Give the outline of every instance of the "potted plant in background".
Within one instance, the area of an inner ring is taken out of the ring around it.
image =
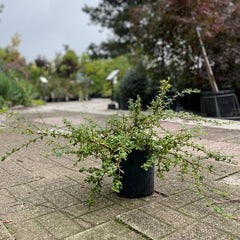
[[[86,123],[75,126],[65,119],[64,122],[67,129],[50,129],[47,127],[40,127],[28,122],[25,126],[23,122],[11,128],[18,131],[22,134],[32,135],[34,137],[23,145],[8,152],[2,159],[3,161],[8,156],[17,151],[44,138],[48,138],[48,143],[52,145],[54,154],[60,156],[63,154],[72,154],[76,155],[78,159],[76,163],[80,165],[82,160],[88,157],[93,157],[102,161],[100,167],[82,167],[79,171],[88,173],[85,181],[93,185],[91,189],[93,193],[87,203],[94,203],[94,193],[100,192],[102,187],[102,182],[105,176],[112,178],[112,189],[117,192],[121,196],[133,198],[148,195],[152,193],[154,189],[153,181],[155,171],[157,177],[164,178],[164,173],[169,171],[173,167],[180,167],[182,175],[190,172],[195,181],[195,187],[200,193],[204,183],[204,178],[201,170],[206,169],[212,171],[213,167],[211,163],[201,162],[205,159],[214,159],[218,161],[231,161],[231,158],[227,158],[224,154],[212,152],[208,150],[204,147],[194,143],[193,138],[199,137],[201,133],[200,122],[204,120],[191,114],[182,112],[176,113],[170,110],[166,110],[168,105],[178,97],[193,92],[197,92],[197,90],[185,90],[181,93],[177,93],[172,99],[167,98],[166,95],[170,88],[169,80],[163,80],[156,98],[148,107],[146,112],[141,112],[141,101],[139,97],[135,102],[130,100],[130,112],[126,115],[115,115],[108,120],[105,126],[101,127],[95,122],[90,119]],[[182,118],[190,118],[196,120],[197,124],[194,129],[184,128],[176,132],[165,129],[160,121],[178,116]],[[194,150],[203,152],[203,154],[194,156]],[[66,140],[64,143],[62,139]]]

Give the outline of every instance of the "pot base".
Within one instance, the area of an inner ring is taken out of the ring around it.
[[[125,172],[122,175],[122,179],[121,179],[123,186],[123,187],[118,194],[119,196],[127,198],[134,198],[145,197],[151,195],[154,191],[154,166],[149,168],[146,172],[143,168],[140,167],[146,162],[146,160],[149,152],[145,151],[133,150],[128,156],[126,161],[123,161],[120,165],[121,169]]]

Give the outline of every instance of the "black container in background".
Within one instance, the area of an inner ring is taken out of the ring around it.
[[[206,116],[209,117],[220,117],[218,118],[227,117],[233,117],[236,110],[238,104],[236,101],[237,99],[235,93],[234,95],[234,90],[221,90],[223,91],[215,92],[202,92],[201,103],[201,114]]]
[[[118,194],[119,196],[129,198],[135,198],[148,196],[154,192],[154,166],[149,168],[148,169],[147,171],[140,167],[146,162],[146,160],[149,152],[145,151],[133,150],[128,156],[126,161],[122,161],[120,165],[121,169],[125,172],[122,175],[123,178],[121,179],[123,186],[123,187]]]
[[[114,104],[108,104],[108,109],[116,109],[116,105]]]
[[[129,101],[128,103],[129,99],[128,98],[120,97],[119,105],[119,109],[124,110],[128,110],[129,108]]]

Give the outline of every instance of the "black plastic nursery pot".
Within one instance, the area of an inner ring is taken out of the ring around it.
[[[154,166],[149,168],[148,169],[147,171],[140,167],[146,162],[146,160],[149,152],[145,151],[133,150],[128,156],[126,161],[122,161],[120,165],[121,169],[125,172],[123,174],[122,172],[122,177],[121,182],[122,180],[123,187],[118,194],[119,196],[128,198],[132,198],[145,197],[152,194],[154,191]]]
[[[128,110],[129,108],[129,101],[128,103],[129,99],[128,98],[120,97],[119,105],[119,109],[124,110]]]
[[[116,105],[114,104],[108,104],[108,109],[116,109]]]
[[[225,118],[234,116],[236,109],[237,111],[239,107],[238,105],[237,98],[233,90],[223,90],[225,91],[213,92],[204,92],[202,93],[201,102],[201,111],[202,115],[205,115],[211,117],[217,117],[221,118],[221,117]]]

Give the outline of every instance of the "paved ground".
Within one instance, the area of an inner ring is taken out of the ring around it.
[[[214,162],[215,170],[213,175],[206,174],[208,183],[213,187],[224,189],[229,195],[224,199],[213,193],[207,193],[208,198],[220,208],[224,208],[223,212],[231,214],[235,219],[228,219],[219,214],[211,207],[206,207],[206,200],[200,199],[193,190],[189,189],[193,184],[192,180],[188,177],[183,182],[175,169],[167,174],[167,178],[163,180],[155,179],[155,193],[147,198],[133,199],[119,198],[110,188],[111,179],[105,179],[102,195],[97,196],[97,201],[95,207],[88,207],[84,202],[86,195],[89,191],[88,187],[83,181],[85,176],[78,172],[79,166],[74,166],[75,157],[45,157],[45,153],[48,149],[47,144],[44,142],[19,152],[0,164],[0,240],[14,239],[21,240],[39,240],[52,239],[56,240],[125,239],[161,239],[168,240],[183,239],[217,239],[240,239],[240,212],[240,166]],[[62,126],[61,120],[64,115],[76,124],[82,121],[86,114],[103,124],[107,116],[116,112],[107,110],[108,100],[94,100],[90,102],[81,103],[77,102],[49,104],[43,107],[17,109],[22,113],[35,121],[40,121],[38,116],[40,112],[45,122],[50,125],[56,124]],[[236,159],[239,160],[240,152],[240,124],[237,122],[233,124],[219,127],[206,126],[205,129],[208,135],[204,136],[201,143],[207,145],[210,149],[224,151],[230,154],[234,153],[238,155]],[[0,155],[23,142],[27,138],[13,133],[6,134],[0,133]],[[177,130],[180,125],[175,121],[168,122],[162,123],[167,127]],[[90,159],[82,164],[97,166],[100,162]],[[189,120],[184,124],[192,124]]]

